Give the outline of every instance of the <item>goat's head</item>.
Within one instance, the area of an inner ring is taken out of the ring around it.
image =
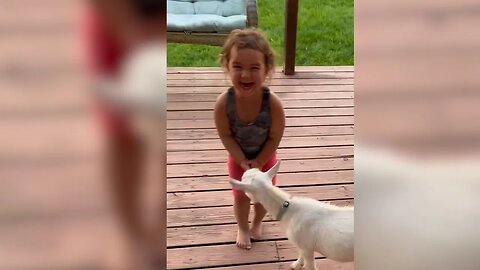
[[[232,186],[240,190],[243,190],[247,196],[251,199],[254,204],[258,202],[257,198],[258,194],[265,190],[267,188],[272,185],[272,178],[277,174],[281,160],[277,160],[276,164],[270,169],[265,173],[256,168],[248,169],[243,175],[241,181],[230,179],[230,182]]]

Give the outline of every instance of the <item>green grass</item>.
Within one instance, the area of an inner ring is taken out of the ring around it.
[[[322,66],[353,65],[353,29],[353,0],[299,0],[296,51],[296,66]],[[277,65],[282,65],[283,61],[284,11],[284,0],[258,0],[259,28],[266,32],[272,45],[277,53]],[[209,66],[220,66],[217,59],[221,49],[215,46],[184,44],[169,44],[167,48],[167,63],[168,67]]]

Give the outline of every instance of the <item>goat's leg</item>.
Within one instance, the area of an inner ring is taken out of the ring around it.
[[[307,270],[317,270],[315,263],[314,251],[309,251],[303,250],[302,253],[304,260],[305,264],[304,265],[304,269]]]
[[[304,259],[303,252],[300,248],[299,250],[299,254],[298,259],[291,264],[291,268],[295,270],[299,270],[303,267],[304,263]]]

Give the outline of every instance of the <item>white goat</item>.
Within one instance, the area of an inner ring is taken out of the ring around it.
[[[245,191],[246,195],[255,203],[261,203],[269,213],[275,216],[282,224],[286,230],[287,237],[291,241],[299,248],[299,256],[297,260],[291,264],[292,269],[301,269],[303,265],[306,270],[316,270],[314,258],[314,251],[318,252],[330,259],[342,262],[353,261],[354,257],[354,207],[341,207],[318,201],[310,198],[300,197],[292,197],[286,192],[272,185],[271,180],[278,170],[281,161],[278,161],[269,171],[264,173],[255,168],[247,170],[242,177],[242,181],[230,180],[231,185],[241,190]]]

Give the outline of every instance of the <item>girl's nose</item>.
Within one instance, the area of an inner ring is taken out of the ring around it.
[[[241,76],[242,78],[246,78],[250,75],[249,74],[248,70],[244,69],[243,71],[242,69]]]

